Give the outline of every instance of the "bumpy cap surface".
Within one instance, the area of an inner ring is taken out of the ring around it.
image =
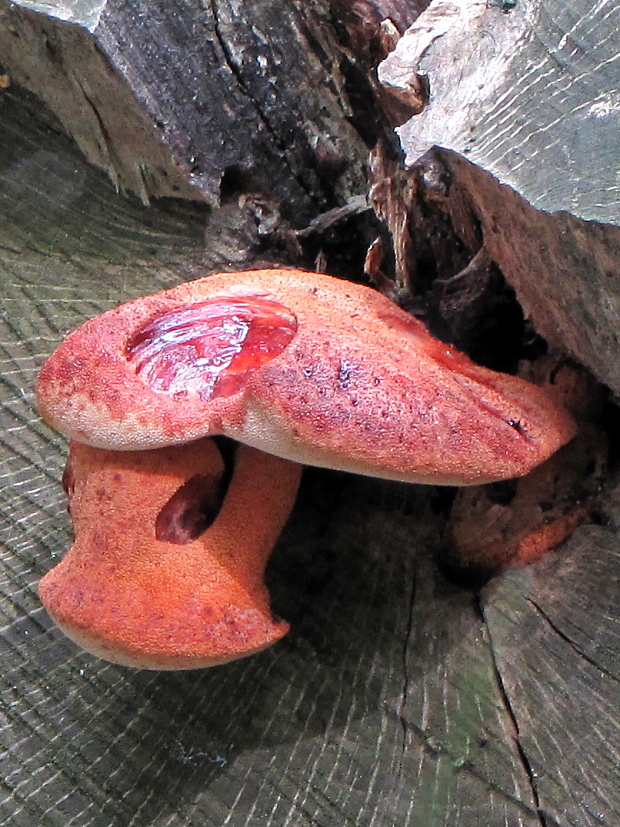
[[[433,338],[423,325],[374,290],[323,275],[292,270],[262,270],[211,276],[120,306],[82,325],[64,341],[40,371],[37,402],[44,419],[69,436],[99,447],[118,450],[160,447],[220,433],[273,454],[300,462],[404,481],[449,484],[473,484],[524,475],[574,436],[576,427],[569,415],[540,388],[520,379],[477,366],[464,355]]]

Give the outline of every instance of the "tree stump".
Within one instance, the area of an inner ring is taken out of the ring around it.
[[[504,825],[577,827],[619,824],[618,546],[620,485],[612,462],[589,522],[538,563],[472,588],[448,580],[442,568],[442,532],[451,492],[309,469],[296,508],[268,569],[274,608],[293,628],[281,644],[250,659],[199,672],[140,672],[104,663],[81,652],[55,629],[39,605],[35,584],[70,545],[70,525],[60,481],[67,446],[37,417],[32,390],[39,365],[71,328],[110,306],[209,272],[274,261],[320,268],[347,278],[368,278],[476,357],[505,369],[545,343],[579,361],[617,395],[620,383],[617,348],[619,252],[613,145],[618,109],[610,56],[618,46],[613,3],[564,7],[550,0],[403,4],[398,2],[270,3],[0,2],[0,131],[1,459],[5,485],[0,490],[2,652],[0,824],[51,827],[271,825],[278,826]],[[607,414],[612,432],[618,415],[610,401]]]

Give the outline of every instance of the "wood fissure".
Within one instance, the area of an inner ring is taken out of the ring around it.
[[[277,131],[270,122],[268,115],[264,112],[259,103],[253,96],[244,79],[243,74],[235,61],[230,45],[222,34],[218,8],[218,0],[209,0],[209,6],[212,12],[214,20],[214,28],[219,44],[226,59],[226,63],[236,80],[240,90],[252,104],[260,121],[273,139],[275,144],[280,151],[282,159],[286,165],[290,173],[296,180],[301,188],[305,191],[309,198],[314,199],[313,193],[301,176],[294,170],[289,158],[286,146]]]
[[[616,675],[600,664],[593,658],[588,655],[578,643],[571,639],[569,635],[562,631],[549,615],[534,599],[528,597],[528,601],[534,608],[554,632],[560,638],[581,658],[587,663],[597,669],[600,673],[613,681],[620,683],[620,676]]]
[[[414,613],[416,601],[418,571],[414,564],[411,574],[408,599],[408,605],[409,609],[403,642],[402,655],[402,691],[399,715],[402,731],[402,737],[401,752],[398,764],[397,776],[401,778],[405,756],[407,752],[409,736],[409,727],[406,713],[409,695],[410,685],[409,656],[414,630]]]
[[[484,620],[485,630],[489,643],[491,658],[499,695],[503,703],[507,716],[513,726],[515,747],[522,765],[525,776],[529,785],[539,821],[541,827],[556,827],[555,820],[549,821],[540,804],[540,799],[535,776],[531,763],[520,737],[520,730],[517,715],[511,700],[500,669],[494,646],[492,633],[485,616],[484,607],[478,600],[479,610]]]

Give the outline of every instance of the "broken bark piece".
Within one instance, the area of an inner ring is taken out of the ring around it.
[[[76,540],[64,559],[42,579],[38,589],[45,608],[63,632],[85,650],[114,663],[148,669],[194,669],[220,664],[258,652],[283,637],[289,624],[272,616],[263,576],[266,562],[294,503],[301,471],[300,466],[244,446],[238,446],[232,477],[224,497],[221,487],[224,463],[214,441],[206,439],[187,445],[136,452],[107,451],[72,441],[65,479]]]
[[[342,201],[362,188],[365,146],[348,120],[352,113],[340,64],[341,50],[319,7],[286,3],[243,3],[233,8],[224,4],[171,2],[95,3],[31,2],[0,0],[0,53],[7,73],[47,104],[88,160],[106,171],[116,187],[136,193],[146,204],[152,196],[183,197],[219,204],[222,184],[269,195],[287,218],[300,226],[317,212]]]

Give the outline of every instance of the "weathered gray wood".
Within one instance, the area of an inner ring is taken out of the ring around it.
[[[27,2],[0,0],[0,54],[6,73],[46,102],[89,160],[106,170],[115,184],[140,196],[146,203],[151,196],[178,196],[218,203],[223,178],[229,187],[259,190],[274,201],[294,224],[301,225],[314,214],[361,190],[365,146],[347,119],[352,113],[339,63],[343,56],[327,22],[326,3],[254,2],[227,3],[180,0],[161,2]]]
[[[617,608],[620,583],[620,557],[618,551],[618,521],[617,490],[607,501],[606,519],[612,520],[610,527],[589,527],[578,530],[560,554],[552,554],[535,566],[508,575],[488,586],[483,605],[498,669],[506,695],[506,701],[518,728],[518,741],[547,824],[584,826],[617,822],[620,805],[620,723],[617,716],[620,708],[620,633]],[[551,753],[565,758],[556,762],[548,760]]]
[[[446,153],[442,156],[458,189],[466,193],[481,230],[484,247],[516,290],[519,302],[539,333],[559,350],[570,352],[618,395],[620,391],[620,340],[618,334],[620,319],[620,227],[581,220],[568,212],[550,213],[536,210],[510,188],[499,185],[491,175],[454,154]]]
[[[379,78],[387,87],[403,94],[417,71],[428,76],[431,93],[429,105],[398,130],[410,166],[433,145],[458,152],[521,194],[533,207],[550,212],[565,210],[581,218],[611,224],[620,222],[620,206],[618,177],[618,137],[620,130],[620,99],[618,89],[618,62],[620,55],[620,9],[615,1],[565,3],[558,0],[530,0],[475,2],[471,0],[436,0],[421,14],[379,69]]]
[[[446,257],[446,248],[465,258],[462,267],[481,254],[494,263],[516,291],[520,305],[536,330],[557,350],[571,354],[620,395],[620,284],[620,223],[618,177],[620,110],[618,91],[620,40],[620,8],[614,2],[562,4],[552,0],[510,3],[435,0],[410,28],[379,68],[379,80],[392,95],[405,95],[420,73],[429,78],[430,103],[397,130],[409,167],[409,189],[419,206],[404,205],[406,186],[402,184],[386,219],[396,243],[397,276],[416,292],[414,273],[422,226],[423,244],[432,246],[439,279],[447,280],[459,271]],[[476,293],[476,275],[462,273],[461,282],[473,284],[469,294]],[[431,220],[419,218],[430,210]]]
[[[251,659],[203,672],[156,674],[110,666],[81,653],[52,626],[36,600],[36,582],[69,545],[69,522],[60,483],[65,448],[62,439],[41,423],[32,406],[36,368],[69,328],[113,304],[223,265],[232,249],[251,261],[253,241],[235,204],[202,249],[203,208],[174,205],[145,208],[116,196],[101,174],[87,166],[67,141],[39,122],[29,97],[10,92],[3,98],[0,149],[0,460],[4,484],[0,489],[0,658],[0,824],[47,827],[211,827],[253,825],[264,827],[389,827],[507,825],[514,827],[617,825],[620,815],[613,779],[618,717],[617,613],[612,589],[616,571],[617,491],[609,501],[609,528],[583,530],[572,554],[496,581],[485,595],[482,615],[475,595],[445,582],[435,564],[441,521],[433,491],[316,471],[307,475],[300,500],[269,570],[275,609],[292,622],[292,632],[280,645]]]

